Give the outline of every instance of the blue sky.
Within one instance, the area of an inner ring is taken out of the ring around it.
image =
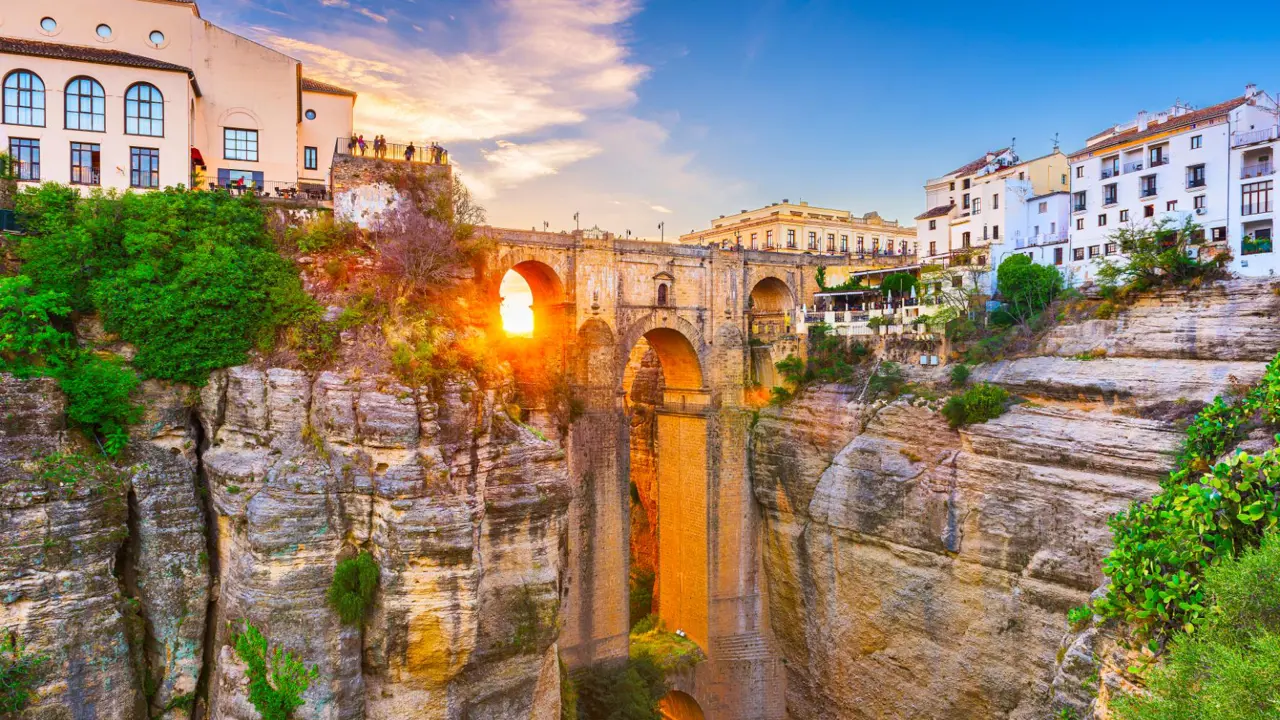
[[[200,5],[205,17],[304,60],[308,74],[358,90],[357,126],[371,135],[382,131],[390,139],[441,140],[499,226],[571,228],[576,210],[585,224],[656,239],[658,223],[666,221],[668,238],[706,225],[711,218],[787,198],[909,221],[924,209],[922,183],[1016,137],[1023,158],[1047,153],[1057,132],[1066,151],[1080,148],[1085,137],[1144,109],[1156,111],[1180,99],[1200,107],[1237,96],[1249,81],[1274,94],[1280,87],[1280,45],[1265,27],[1265,4],[1238,6],[1183,2],[1108,5],[1106,12],[1068,3],[917,3],[760,0],[267,0],[208,0]]]

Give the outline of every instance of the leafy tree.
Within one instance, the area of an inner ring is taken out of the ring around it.
[[[631,658],[625,666],[609,669],[603,668],[586,670],[576,679],[578,716],[581,720],[659,720],[661,716],[658,709],[660,700],[667,692],[664,674],[652,657],[642,656]]]
[[[900,297],[907,294],[918,285],[917,278],[909,273],[894,273],[885,277],[881,283],[880,288],[883,292],[892,292]]]
[[[249,700],[264,720],[288,720],[296,709],[304,704],[302,695],[318,675],[316,667],[308,668],[291,653],[278,648],[269,651],[267,638],[251,624],[246,623],[245,630],[234,637],[234,646],[237,656],[246,664],[249,681]]]
[[[330,605],[338,612],[342,622],[352,625],[361,623],[371,604],[379,583],[380,569],[370,552],[362,551],[355,557],[341,560],[337,565],[327,596]]]
[[[0,639],[0,716],[16,716],[24,710],[33,698],[43,676],[44,670],[49,661],[47,656],[28,652],[22,642],[10,631],[5,631],[4,637]]]
[[[1211,278],[1220,274],[1230,256],[1221,255],[1202,261],[1190,251],[1203,240],[1203,228],[1189,219],[1181,227],[1171,220],[1166,220],[1153,225],[1131,225],[1117,229],[1109,238],[1118,245],[1127,259],[1102,263],[1098,269],[1099,284],[1105,287],[1120,287],[1140,291],[1164,285],[1178,286]]]
[[[1031,259],[1021,254],[1015,254],[1009,256],[1002,261],[997,271],[998,288],[1008,305],[1008,312],[1016,321],[1023,322],[1049,305],[1062,289],[1063,282],[1061,274],[1053,267],[1034,263]]]
[[[889,398],[895,398],[900,394],[906,383],[901,367],[897,363],[891,362],[883,362],[872,375],[868,382],[867,388],[872,397],[885,396]]]
[[[971,373],[971,368],[966,364],[961,363],[953,366],[950,372],[950,377],[951,383],[955,386],[963,386],[967,383]]]
[[[95,355],[84,353],[78,356],[62,375],[60,385],[67,398],[67,418],[75,424],[101,434],[106,454],[113,456],[119,453],[129,440],[127,426],[139,420],[142,410],[130,401],[130,396],[139,383],[137,376],[120,362]]]
[[[71,347],[70,335],[54,327],[53,319],[65,317],[70,311],[67,294],[55,291],[35,292],[30,277],[20,275],[11,277],[0,277],[0,369],[23,377],[37,372],[47,364],[48,358],[58,357]]]

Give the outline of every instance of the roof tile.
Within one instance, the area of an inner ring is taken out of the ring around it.
[[[303,76],[301,86],[303,91],[313,92],[336,95],[356,97],[357,93],[353,91],[334,85]]]
[[[80,46],[0,36],[0,54],[21,55],[111,65],[115,65],[185,73],[192,76],[192,71],[186,67],[143,56],[110,49]]]
[[[1118,145],[1189,126],[1227,113],[1245,103],[1247,99],[1242,96],[1179,116],[1173,117],[1162,123],[1151,123],[1145,131],[1139,132],[1135,127],[1096,144],[1071,153],[1072,157],[1086,153],[1092,153]],[[1098,137],[1106,134],[1110,131],[1104,131],[1093,136]]]

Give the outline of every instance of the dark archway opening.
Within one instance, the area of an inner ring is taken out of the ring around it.
[[[786,341],[794,338],[794,299],[788,286],[778,278],[768,277],[759,281],[752,290],[749,301],[749,334],[751,383],[766,390],[778,384],[775,363],[782,360],[794,347]]]

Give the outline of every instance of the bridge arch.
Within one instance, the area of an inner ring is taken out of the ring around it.
[[[772,313],[788,311],[796,305],[795,294],[786,282],[774,276],[767,276],[758,280],[753,287],[749,296],[753,310],[757,312],[765,312]]]
[[[705,720],[705,716],[701,706],[690,694],[677,690],[671,690],[660,702],[660,714],[663,720]]]
[[[617,377],[622,378],[633,347],[643,338],[657,354],[662,364],[667,387],[672,389],[701,390],[709,385],[706,370],[709,366],[709,352],[701,332],[687,320],[654,313],[635,323],[622,334],[619,355],[620,364],[617,370]]]

